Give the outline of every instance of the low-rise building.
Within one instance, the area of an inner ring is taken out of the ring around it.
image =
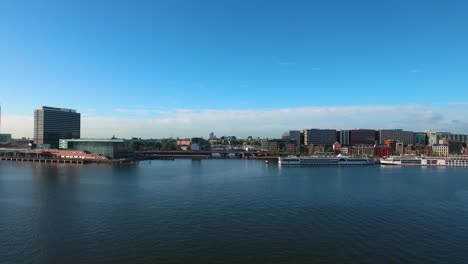
[[[375,147],[375,156],[380,157],[386,157],[391,156],[391,148],[389,146],[385,145],[379,145]]]
[[[270,140],[269,139],[268,144],[267,150],[271,152],[278,152],[279,150],[279,144],[278,140]]]
[[[404,143],[402,142],[397,142],[396,145],[396,153],[397,155],[401,155],[404,154]]]
[[[283,149],[286,153],[291,154],[295,154],[298,150],[298,148],[295,142],[286,142],[284,145],[284,149]]]
[[[0,143],[4,143],[8,144],[11,143],[12,137],[12,135],[10,134],[4,133],[0,133]]]
[[[54,157],[52,158],[71,159],[93,160],[107,160],[109,159],[105,156],[97,154],[88,153],[84,151],[78,150],[66,150],[50,149],[46,149],[48,150],[43,150],[41,154],[47,156]]]
[[[349,147],[341,147],[341,153],[340,151],[341,154],[346,156],[349,155]]]
[[[177,140],[177,143],[176,143],[178,147],[183,147],[181,146],[187,147],[191,145],[191,141],[187,139],[188,140]]]
[[[448,156],[449,154],[449,148],[448,144],[434,144],[432,147],[432,152],[439,156]]]
[[[133,146],[133,141],[124,139],[59,139],[59,149],[80,150],[88,152],[93,154],[97,154],[105,156],[112,159],[121,158],[126,158],[132,156],[134,151]]]
[[[339,142],[335,142],[333,146],[333,151],[336,153],[341,153],[341,149],[342,147],[340,143]]]
[[[375,153],[374,145],[370,145],[360,144],[359,145],[355,145],[351,147],[351,155],[356,156],[373,156]]]

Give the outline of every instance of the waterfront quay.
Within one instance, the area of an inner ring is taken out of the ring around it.
[[[134,156],[138,159],[172,159],[179,158],[186,159],[208,159],[212,158],[227,159],[231,158],[242,159],[246,159],[264,157],[272,154],[268,152],[252,151],[234,150],[229,151],[136,151]]]
[[[44,149],[37,149],[7,148],[0,148],[0,160],[8,161],[23,162],[53,163],[67,163],[71,164],[102,163],[113,164],[135,162],[131,159],[109,159],[104,156],[96,154],[88,153],[84,151],[68,150]]]
[[[130,163],[145,160],[162,160],[185,159],[273,159],[278,159],[270,154],[272,154],[267,152],[245,151],[137,151],[124,158],[115,159],[111,159],[103,155],[89,153],[89,152],[77,150],[38,149],[8,148],[0,148],[0,160],[23,162],[61,163],[74,163],[78,164],[95,163],[105,163],[109,164]]]

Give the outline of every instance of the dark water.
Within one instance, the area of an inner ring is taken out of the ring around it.
[[[177,161],[155,161],[134,166],[70,165],[0,162],[0,263],[468,263],[468,169],[375,167],[321,168],[281,168],[256,161],[230,160]]]

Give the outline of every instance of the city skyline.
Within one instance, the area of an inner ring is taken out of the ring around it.
[[[115,133],[123,137],[138,136],[145,137],[200,136],[216,130],[218,134],[273,136],[285,130],[311,127],[328,128],[401,128],[415,130],[430,129],[467,133],[468,81],[468,35],[466,31],[468,2],[462,1],[394,1],[385,4],[369,0],[320,2],[291,1],[286,4],[269,1],[138,1],[129,5],[123,1],[83,1],[79,2],[33,1],[26,3],[6,0],[0,4],[0,103],[3,109],[2,131],[11,133],[16,137],[32,137],[31,114],[36,106],[47,105],[77,109],[83,114],[83,137],[108,137]]]
[[[417,132],[430,131],[466,134],[466,122],[454,118],[458,116],[465,117],[468,111],[460,107],[452,108],[451,111],[436,112],[427,107],[414,105],[415,106],[379,106],[357,107],[311,107],[284,109],[250,110],[235,110],[225,111],[215,110],[191,111],[186,109],[176,111],[169,117],[165,119],[153,119],[149,120],[144,118],[137,120],[96,116],[82,115],[81,128],[83,138],[109,138],[113,136],[125,138],[138,137],[145,138],[208,137],[209,132],[215,132],[217,136],[230,135],[241,137],[251,136],[269,138],[276,138],[286,131],[307,129],[311,128],[344,130],[353,129],[403,129]],[[13,119],[2,116],[2,133],[12,133],[8,129],[15,126],[26,134],[24,137],[33,138],[27,134],[33,132],[34,114]],[[388,113],[393,113],[396,119],[388,119]],[[23,137],[13,133],[14,138]],[[400,116],[394,113],[406,113]],[[104,120],[111,121],[111,126]],[[141,132],[132,133],[136,129]],[[14,120],[21,120],[15,124]],[[92,133],[96,130],[101,133]],[[175,125],[178,129],[173,129]],[[33,131],[28,131],[29,127]]]

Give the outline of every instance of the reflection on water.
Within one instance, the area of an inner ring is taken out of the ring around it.
[[[144,162],[133,165],[110,166],[105,165],[55,164],[0,162],[0,263],[464,263],[468,256],[468,226],[465,221],[468,217],[468,179],[466,169],[364,167],[280,168],[273,164],[250,160],[176,160]]]

